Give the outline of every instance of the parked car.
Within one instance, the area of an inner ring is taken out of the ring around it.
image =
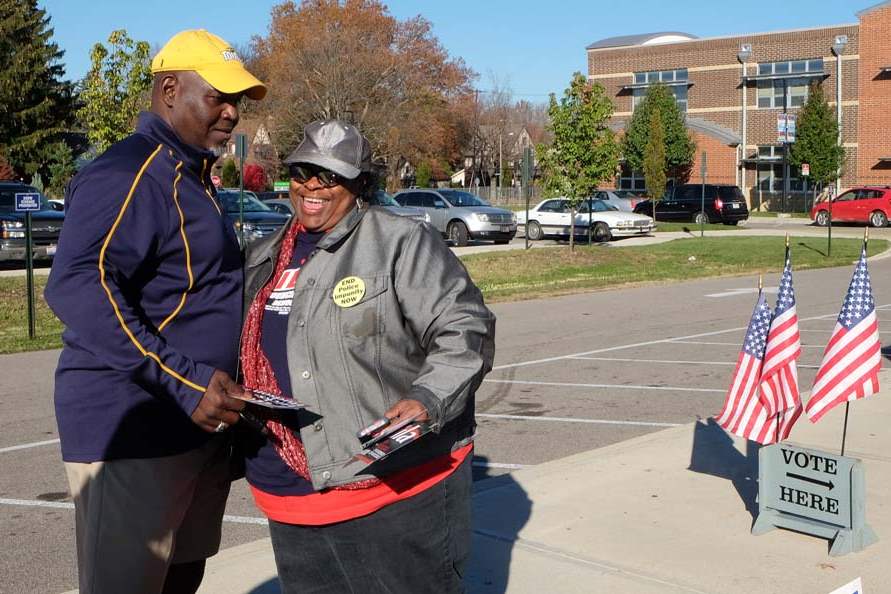
[[[587,235],[590,229],[593,239],[598,242],[608,241],[614,237],[645,235],[652,232],[655,227],[654,221],[649,216],[622,211],[602,200],[588,200],[580,204],[575,217],[575,235]],[[529,211],[528,225],[525,211],[518,212],[518,223],[524,225],[529,239],[534,241],[542,239],[547,235],[569,236],[571,231],[571,213],[569,200],[563,198],[555,198],[542,201]]]
[[[595,200],[601,200],[615,207],[621,211],[632,212],[634,207],[640,199],[635,200],[633,199],[620,196],[615,190],[597,190],[592,197]]]
[[[64,213],[52,209],[47,199],[34,187],[17,182],[0,182],[0,260],[26,260],[25,221],[25,213],[15,212],[15,193],[40,193],[40,210],[31,213],[33,258],[38,259],[51,259],[55,254],[59,236],[64,220]]]
[[[290,217],[274,210],[260,200],[251,192],[245,191],[244,196],[243,216],[244,222],[243,228],[245,243],[249,243],[255,240],[274,233],[286,223]],[[238,235],[239,217],[240,210],[239,203],[239,192],[235,190],[222,190],[217,193],[217,198],[224,207],[226,212],[234,221],[236,231]]]
[[[271,199],[263,200],[263,203],[268,206],[274,211],[289,217],[293,216],[294,212],[293,206],[289,198],[277,198],[275,199]]]
[[[278,191],[264,191],[255,193],[258,199],[265,202],[275,200],[288,199],[289,193],[285,190],[280,190]]]
[[[663,198],[656,203],[656,221],[676,221],[700,223],[722,223],[728,225],[735,225],[748,218],[748,208],[744,197],[739,187],[732,185],[723,185],[705,184],[704,209],[703,208],[703,186],[699,184],[682,184],[669,189]],[[637,204],[634,208],[635,213],[652,215],[652,200],[647,200]]]
[[[64,212],[64,201],[57,199],[50,199],[47,201],[50,209],[55,211]]]
[[[878,187],[864,186],[850,189],[842,193],[831,201],[831,217],[833,222],[846,222],[867,223],[875,227],[883,227],[887,225],[891,214],[891,187]],[[814,205],[811,210],[811,219],[819,226],[828,226],[830,215],[830,205],[827,200]]]
[[[446,238],[459,246],[466,246],[469,240],[492,240],[499,244],[507,244],[516,236],[517,226],[517,218],[511,211],[490,206],[484,200],[466,191],[450,189],[408,189],[396,193],[393,198],[402,206],[407,206],[421,209],[429,215],[431,224]]]
[[[396,201],[392,195],[382,190],[376,190],[368,200],[368,206],[382,208],[398,216],[409,217],[420,221],[431,222],[431,217],[425,210],[418,208],[402,206]]]

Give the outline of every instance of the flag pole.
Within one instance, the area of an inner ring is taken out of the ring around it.
[[[850,402],[846,402],[844,423],[843,428],[843,433],[842,440],[840,456],[844,456],[845,449],[846,433],[848,420],[849,406]]]

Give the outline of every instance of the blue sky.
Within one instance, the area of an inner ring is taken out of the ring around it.
[[[475,86],[483,91],[491,88],[493,76],[513,90],[515,98],[544,103],[549,92],[562,92],[574,71],[585,71],[585,46],[596,40],[612,36],[671,30],[682,31],[703,37],[810,27],[857,22],[856,12],[875,4],[877,0],[748,0],[744,2],[677,0],[573,0],[544,2],[480,0],[420,1],[396,0],[387,3],[392,14],[401,19],[420,14],[433,23],[433,31],[452,56],[460,57],[480,75]],[[180,29],[205,28],[238,45],[247,44],[253,34],[266,34],[271,6],[279,3],[273,0],[148,0],[39,0],[39,5],[48,11],[55,31],[54,39],[66,53],[64,59],[68,78],[80,79],[89,67],[89,50],[96,41],[104,41],[112,30],[124,27],[132,37],[159,46]]]

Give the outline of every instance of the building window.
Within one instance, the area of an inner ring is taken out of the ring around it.
[[[783,193],[783,168],[782,161],[784,149],[782,145],[763,145],[758,147],[758,187],[764,193]],[[800,175],[799,168],[789,164],[790,182],[790,192],[796,193],[808,191],[812,188],[807,184],[807,180]]]
[[[687,112],[688,78],[688,72],[686,68],[661,71],[637,72],[634,75],[634,85],[648,85],[646,86],[632,89],[632,109],[635,109],[645,96],[649,85],[660,83],[668,84],[670,89],[674,95],[679,108],[683,112]]]
[[[816,59],[763,63],[758,64],[758,76],[783,76],[779,79],[759,80],[757,87],[758,108],[783,108],[784,80],[786,87],[787,107],[801,107],[805,102],[808,95],[809,84],[812,78],[804,77],[799,78],[792,75],[799,74],[822,73],[824,69],[822,57]]]
[[[622,166],[621,173],[619,180],[618,188],[623,189],[645,191],[646,187],[645,179],[643,173],[639,171],[632,171],[626,166]]]

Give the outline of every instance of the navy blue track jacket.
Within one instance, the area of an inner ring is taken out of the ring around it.
[[[55,403],[64,460],[74,462],[166,456],[184,452],[203,444],[209,436],[189,419],[216,368],[235,375],[240,329],[243,286],[242,262],[232,221],[217,200],[209,177],[214,154],[183,143],[169,126],[153,113],[142,113],[134,134],[112,146],[72,179],[66,199],[66,218],[44,297],[66,327],[56,378]]]

